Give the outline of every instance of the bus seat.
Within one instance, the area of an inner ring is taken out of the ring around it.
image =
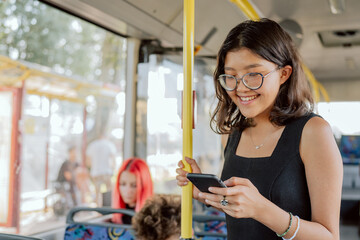
[[[211,211],[204,214],[194,214],[193,216],[193,220],[194,224],[199,223],[203,223],[203,229],[204,230],[200,231],[195,230],[194,234],[196,238],[199,238],[203,240],[226,240],[227,238],[227,234],[226,221],[224,213],[218,211],[214,212],[215,211]]]
[[[112,191],[108,191],[103,193],[102,194],[102,206],[107,207],[111,207],[112,197]]]
[[[106,207],[100,208],[76,207],[71,209],[67,216],[66,222],[67,226],[65,231],[64,240],[89,239],[113,239],[130,240],[134,240],[132,226],[127,224],[116,224],[109,222],[104,221],[102,217],[96,218],[86,222],[78,221],[74,221],[74,215],[79,212],[98,212],[103,216],[114,213],[120,213],[132,216],[134,216],[135,212],[131,210],[125,209],[115,209]]]
[[[37,238],[31,237],[19,235],[9,234],[0,233],[0,240],[43,240],[39,238]]]

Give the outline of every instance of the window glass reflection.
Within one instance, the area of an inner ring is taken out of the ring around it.
[[[177,164],[182,157],[181,103],[183,84],[183,75],[182,58],[179,56],[165,56],[151,55],[148,63],[141,63],[139,66],[139,73],[137,109],[137,156],[145,156],[149,164],[154,182],[156,192],[167,193],[180,193],[180,189],[176,184],[175,180]],[[210,119],[210,114],[215,100],[213,82],[211,77],[215,60],[210,60],[196,59],[195,66],[193,88],[196,91],[195,118],[196,123],[193,132],[193,156],[199,163],[204,172],[218,174],[220,171],[221,151],[220,136],[214,133],[209,127]]]

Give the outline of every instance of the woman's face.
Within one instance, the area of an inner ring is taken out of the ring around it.
[[[131,207],[135,207],[136,203],[136,191],[137,193],[136,175],[128,171],[124,171],[120,176],[119,187],[120,194],[124,202]]]
[[[264,79],[263,84],[259,89],[255,90],[248,89],[240,80],[235,91],[226,91],[232,100],[237,106],[245,117],[255,119],[261,117],[269,118],[268,117],[273,106],[281,84],[285,82],[288,76],[284,77],[282,73],[285,70],[282,68],[270,73],[279,66],[262,58],[245,47],[238,50],[229,52],[228,52],[225,59],[224,69],[226,74],[236,76],[239,80],[244,74],[256,72],[260,73],[264,76],[269,73]],[[291,66],[286,66],[290,68],[290,74],[291,72]]]

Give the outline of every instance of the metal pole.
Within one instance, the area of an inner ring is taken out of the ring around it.
[[[183,129],[183,157],[184,169],[189,172],[191,172],[190,165],[185,160],[185,156],[192,158],[192,133],[193,105],[192,82],[193,76],[194,54],[194,0],[184,0],[183,39],[183,66],[184,78],[183,101],[182,111],[183,115],[182,117]],[[186,186],[182,187],[181,230],[181,239],[192,239],[192,191],[193,187],[191,183]]]
[[[248,18],[255,21],[260,19],[259,15],[258,14],[251,4],[246,0],[229,0],[238,6]]]

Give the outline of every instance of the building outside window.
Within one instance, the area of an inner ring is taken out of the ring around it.
[[[116,162],[121,163],[123,142],[126,54],[126,39],[83,20],[68,14],[35,0],[10,0],[0,2],[0,81],[1,105],[9,100],[2,86],[12,89],[22,89],[21,116],[14,122],[7,118],[8,114],[3,110],[1,114],[2,124],[10,123],[19,127],[20,154],[16,171],[16,177],[20,182],[19,186],[13,190],[18,191],[19,201],[17,209],[18,221],[10,221],[5,215],[11,214],[6,212],[0,216],[0,231],[13,233],[19,230],[21,234],[27,235],[57,227],[60,221],[64,226],[66,211],[57,205],[59,198],[55,185],[62,165],[69,156],[68,151],[71,146],[75,148],[77,165],[82,167],[81,178],[88,183],[88,189],[78,189],[77,196],[78,204],[94,206],[94,189],[87,173],[85,152],[87,144],[103,134],[116,145]],[[11,172],[11,164],[16,161],[8,158],[5,151],[1,154],[0,169],[5,172],[2,177]],[[8,136],[0,141],[0,149],[8,149],[10,142],[9,133],[2,131],[2,136]],[[9,185],[5,178],[1,178],[0,186]],[[13,72],[20,72],[18,77],[9,76]],[[5,187],[3,194],[10,195]],[[6,197],[0,201],[7,201]]]

